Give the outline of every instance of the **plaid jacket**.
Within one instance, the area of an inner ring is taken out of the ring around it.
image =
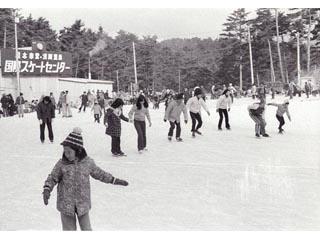
[[[56,184],[58,184],[57,191],[57,207],[58,211],[68,215],[74,215],[76,209],[79,216],[86,214],[91,209],[91,205],[90,176],[96,179],[106,183],[112,183],[113,179],[114,179],[112,175],[104,171],[95,165],[94,161],[90,157],[86,157],[80,161],[71,162],[64,158],[58,161],[52,171],[49,175],[44,185],[44,189],[48,189],[51,192]]]
[[[106,134],[111,136],[120,137],[121,135],[121,119],[128,122],[130,120],[127,118],[121,113],[119,116],[115,113],[113,108],[108,108],[105,114],[104,121],[104,123],[108,125],[106,129]]]

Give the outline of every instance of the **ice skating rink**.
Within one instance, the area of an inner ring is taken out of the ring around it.
[[[182,122],[182,136],[184,142],[168,142],[167,135],[169,123],[163,123],[164,108],[162,103],[159,110],[150,109],[153,126],[147,129],[147,138],[149,151],[139,156],[137,150],[137,136],[133,124],[122,122],[123,132],[121,140],[122,149],[129,157],[115,158],[110,155],[110,137],[106,135],[104,126],[93,122],[93,115],[90,111],[79,113],[74,109],[72,118],[62,118],[58,113],[53,125],[55,136],[55,143],[50,145],[49,141],[42,145],[39,139],[39,124],[34,113],[28,114],[22,119],[16,117],[0,118],[0,230],[61,230],[60,214],[56,209],[56,188],[52,194],[47,207],[42,202],[42,188],[45,179],[62,154],[62,148],[60,144],[76,125],[83,129],[84,144],[88,153],[101,168],[120,178],[128,180],[130,185],[126,187],[114,186],[91,179],[92,210],[90,211],[91,223],[94,230],[320,230],[320,97],[312,97],[307,100],[304,96],[290,101],[289,109],[292,117],[292,122],[288,121],[286,116],[285,134],[279,136],[277,132],[276,107],[268,106],[266,110],[267,130],[271,137],[260,139],[254,138],[254,123],[248,115],[247,105],[254,101],[248,98],[236,99],[230,113],[230,122],[232,131],[217,131],[218,115],[215,111],[216,100],[207,100],[211,113],[210,118],[203,112],[204,125],[202,129],[204,135],[191,138],[191,121],[186,125]],[[282,102],[284,97],[277,97],[274,102]],[[126,106],[124,112],[126,116],[130,108]]]

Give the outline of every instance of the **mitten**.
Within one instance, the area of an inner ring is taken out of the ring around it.
[[[43,200],[45,205],[48,205],[48,201],[50,197],[50,191],[48,189],[44,189],[43,194]]]
[[[128,182],[127,181],[115,178],[114,177],[113,184],[116,185],[128,186]]]

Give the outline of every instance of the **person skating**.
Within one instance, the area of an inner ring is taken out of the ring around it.
[[[62,227],[63,231],[73,231],[77,230],[76,224],[77,218],[82,231],[88,231],[92,230],[89,215],[91,206],[90,176],[93,178],[102,182],[115,185],[128,186],[128,182],[114,177],[114,176],[98,167],[93,160],[87,154],[83,144],[83,139],[80,128],[74,128],[72,131],[61,144],[63,147],[63,154],[61,159],[56,164],[44,183],[43,190],[43,200],[45,205],[48,205],[48,201],[55,186],[57,183],[57,209],[60,213],[61,217]]]
[[[98,102],[95,102],[93,106],[91,111],[95,112],[94,113],[94,122],[96,122],[100,123],[100,119],[102,115],[102,109],[100,105],[99,106]]]
[[[42,143],[44,142],[45,138],[45,126],[47,125],[48,130],[49,134],[49,138],[52,143],[54,139],[54,137],[52,127],[52,122],[55,117],[55,112],[54,107],[51,102],[51,100],[49,96],[44,96],[38,105],[37,108],[37,115],[40,125],[40,139]]]
[[[16,98],[16,103],[18,110],[18,114],[19,118],[22,117],[24,117],[24,107],[25,101],[23,97],[23,93],[19,93],[21,94]]]
[[[284,130],[282,128],[285,123],[284,116],[283,118],[284,113],[286,113],[289,120],[291,121],[291,117],[288,108],[289,104],[289,100],[286,100],[282,103],[284,104],[270,103],[269,103],[266,105],[275,106],[277,107],[276,117],[279,122],[279,127],[278,127],[280,135],[281,134],[282,134]]]
[[[184,140],[179,136],[181,136],[181,132],[180,117],[183,111],[185,124],[187,124],[188,120],[187,108],[186,107],[183,101],[183,93],[179,93],[181,94],[177,94],[173,101],[169,104],[167,109],[166,110],[164,118],[165,123],[168,119],[169,120],[170,126],[168,134],[168,140],[171,141],[175,127],[177,128],[176,131],[176,139],[179,143],[180,142]]]
[[[65,92],[66,109],[66,117],[72,117],[71,105],[71,101],[70,97],[68,93],[68,91]]]
[[[111,137],[111,151],[114,156],[125,156],[125,155],[121,150],[120,144],[121,142],[120,138],[121,134],[121,120],[125,120],[123,121],[129,122],[129,119],[124,116],[122,112],[122,108],[124,104],[123,100],[120,98],[116,98],[115,100],[107,110],[104,118],[104,122],[105,126],[107,123],[106,131],[105,133]]]
[[[130,122],[134,121],[134,125],[138,135],[138,141],[137,145],[139,154],[140,152],[141,154],[143,150],[147,150],[146,146],[147,142],[146,137],[146,123],[145,119],[147,118],[149,123],[149,128],[152,125],[148,107],[149,107],[149,105],[146,99],[143,95],[139,95],[137,99],[136,104],[133,105],[128,115],[129,115]]]
[[[219,114],[218,130],[222,130],[221,126],[223,121],[223,114],[225,118],[225,125],[228,130],[230,130],[229,118],[228,113],[230,110],[232,101],[230,95],[230,91],[229,89],[225,89],[222,94],[219,98],[216,105],[216,110]]]
[[[82,95],[80,96],[81,100],[81,105],[79,109],[79,114],[81,111],[83,106],[83,112],[85,112],[88,102],[88,97],[85,91],[84,91]]]
[[[248,106],[249,115],[253,120],[255,123],[255,136],[259,138],[261,134],[264,137],[269,137],[265,130],[266,123],[263,114],[264,116],[265,106],[265,98],[264,100],[263,96],[257,96],[260,100],[260,102],[258,103],[254,103]]]
[[[192,131],[192,136],[195,137],[195,133],[199,134],[199,135],[203,134],[198,130],[201,128],[202,124],[201,111],[201,107],[204,108],[208,115],[210,116],[210,114],[209,110],[204,101],[202,97],[202,92],[200,88],[196,88],[194,92],[194,97],[190,98],[188,101],[186,106],[189,110],[192,122],[192,126],[191,133]]]

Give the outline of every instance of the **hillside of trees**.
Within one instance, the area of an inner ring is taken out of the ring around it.
[[[134,81],[133,56],[132,42],[135,43],[137,62],[137,75],[140,88],[154,88],[157,92],[167,87],[178,91],[178,81],[180,73],[181,88],[202,85],[208,89],[214,84],[218,86],[230,83],[239,87],[241,77],[243,89],[247,89],[251,84],[251,78],[249,48],[249,30],[252,49],[252,56],[255,82],[268,84],[272,81],[286,83],[297,78],[297,33],[299,33],[301,69],[307,74],[319,66],[320,58],[320,20],[319,9],[311,8],[285,10],[261,8],[255,10],[255,18],[249,19],[247,9],[241,8],[230,13],[223,25],[224,28],[219,37],[215,39],[209,38],[204,39],[196,38],[177,38],[159,41],[157,36],[146,36],[140,37],[124,30],[119,30],[115,37],[110,37],[106,31],[100,26],[97,32],[86,27],[84,22],[80,19],[76,20],[71,26],[67,26],[57,32],[52,29],[49,21],[44,18],[35,19],[31,16],[27,17],[19,16],[20,20],[18,27],[18,47],[29,47],[33,41],[44,41],[48,51],[67,51],[72,53],[73,61],[73,77],[88,78],[89,56],[91,56],[91,77],[95,79],[110,80],[115,81],[117,70],[121,89],[127,90]],[[10,48],[14,46],[14,20],[13,13],[14,9],[2,8],[0,12],[0,48]]]

